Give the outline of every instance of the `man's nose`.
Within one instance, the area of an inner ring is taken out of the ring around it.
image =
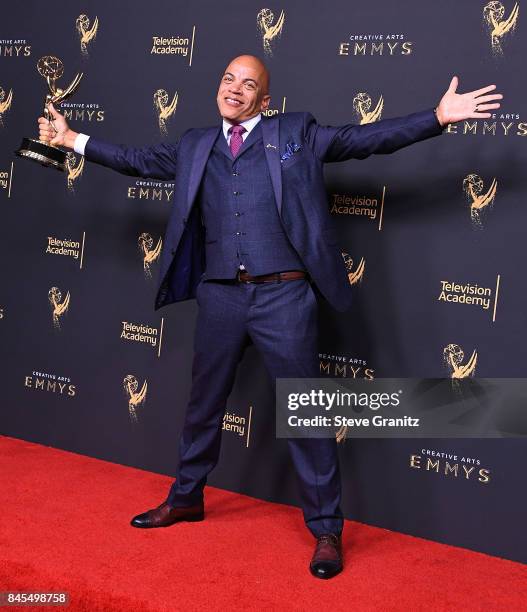
[[[232,93],[240,94],[241,92],[241,85],[233,82],[229,86],[229,91]]]

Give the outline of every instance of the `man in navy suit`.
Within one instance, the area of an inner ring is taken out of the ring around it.
[[[191,394],[180,440],[177,475],[166,500],[156,508],[132,518],[132,526],[144,528],[168,526],[180,521],[198,521],[204,518],[203,491],[207,476],[216,464],[219,455],[223,414],[238,364],[249,338],[260,352],[270,377],[318,377],[317,300],[319,295],[342,312],[352,305],[351,289],[328,207],[323,178],[323,164],[390,153],[410,144],[441,134],[445,124],[469,118],[488,118],[502,96],[490,93],[494,85],[460,96],[455,76],[437,108],[365,125],[322,126],[308,113],[287,113],[269,118],[262,117],[270,102],[268,70],[259,59],[245,54],[232,60],[222,77],[216,98],[223,125],[186,131],[178,142],[137,149],[109,144],[72,131],[62,116],[52,107],[53,123],[39,118],[41,140],[69,147],[93,161],[128,175],[175,181],[174,202],[164,241],[156,308],[195,297],[199,306],[195,336]],[[292,439],[287,441],[300,488],[304,520],[317,541],[309,570],[318,578],[330,578],[342,570],[341,534],[343,523],[336,439]]]

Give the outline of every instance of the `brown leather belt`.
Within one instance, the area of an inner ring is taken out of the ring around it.
[[[252,283],[277,282],[277,281],[294,280],[305,278],[308,276],[305,271],[288,271],[256,276],[252,276],[247,271],[239,270],[236,278],[239,282]]]

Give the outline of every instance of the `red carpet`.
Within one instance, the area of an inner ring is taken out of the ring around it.
[[[0,591],[21,590],[69,591],[72,600],[68,610],[104,611],[255,610],[402,610],[407,611],[428,610],[527,610],[527,571],[524,565],[348,521],[344,539],[346,566],[343,573],[327,583],[311,577],[307,568],[313,545],[312,536],[304,529],[299,509],[264,502],[209,487],[206,491],[206,520],[200,523],[182,524],[159,530],[135,530],[127,524],[133,515],[161,502],[167,494],[170,478],[10,438],[0,437],[2,512],[0,520]],[[37,607],[57,611],[60,607]]]

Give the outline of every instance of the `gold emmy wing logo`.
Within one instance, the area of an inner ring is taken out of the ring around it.
[[[376,121],[380,120],[382,114],[384,103],[383,96],[381,95],[374,109],[370,110],[372,107],[372,100],[369,94],[365,92],[359,92],[353,99],[353,107],[355,111],[360,119],[360,125],[376,122]]]
[[[76,28],[79,35],[82,55],[88,56],[87,45],[96,37],[99,23],[98,18],[97,16],[90,28],[90,20],[87,15],[81,14],[76,21]]]
[[[266,55],[273,56],[272,43],[273,41],[281,36],[285,19],[284,11],[282,10],[278,19],[274,25],[273,24],[275,17],[273,12],[267,8],[262,8],[257,15],[257,24],[262,36],[264,52]]]
[[[56,329],[60,329],[60,319],[68,310],[70,302],[70,294],[68,290],[67,294],[62,302],[62,294],[59,288],[53,286],[48,293],[48,298],[52,309],[52,313],[53,323]]]
[[[11,106],[13,95],[12,88],[9,92],[6,97],[6,94],[4,90],[0,85],[0,127],[3,126],[3,115],[8,112]]]
[[[72,152],[68,152],[66,158],[67,180],[68,188],[72,193],[74,190],[74,183],[82,174],[84,166],[85,160],[84,156],[81,156],[80,160],[77,165],[77,160],[75,154]]]
[[[144,382],[139,392],[139,384],[135,376],[128,374],[123,380],[123,387],[128,399],[128,406],[130,419],[134,422],[137,422],[138,418],[136,408],[145,402],[148,385],[146,379]]]
[[[142,233],[138,239],[138,245],[143,258],[143,263],[145,276],[150,277],[152,276],[151,271],[151,266],[158,258],[161,252],[162,246],[162,240],[160,237],[154,249],[153,247],[154,241],[151,235],[147,233]]]
[[[491,39],[492,50],[494,54],[499,55],[503,54],[502,44],[502,40],[505,35],[513,31],[516,27],[519,14],[519,6],[517,2],[514,5],[509,16],[505,20],[505,6],[500,2],[495,0],[486,4],[483,10],[484,19],[487,24],[490,33]]]
[[[153,98],[154,102],[154,106],[158,115],[159,128],[162,135],[166,135],[168,133],[167,126],[167,121],[173,114],[176,111],[178,99],[178,92],[176,91],[171,103],[168,105],[169,96],[166,90],[162,89],[158,89],[154,94]]]
[[[365,269],[365,261],[362,257],[355,271],[353,268],[353,260],[348,253],[342,252],[342,256],[348,273],[348,278],[351,285],[353,285],[362,281],[364,275]]]
[[[497,182],[494,177],[489,188],[484,194],[484,181],[476,174],[469,174],[463,181],[463,189],[470,203],[471,218],[474,225],[480,227],[482,226],[481,217],[482,212],[493,205],[496,196],[497,188]]]
[[[473,376],[475,372],[477,360],[477,350],[473,351],[471,356],[465,364],[463,362],[465,356],[464,352],[460,346],[455,344],[449,344],[444,348],[443,353],[444,361],[451,372],[451,379],[459,379]]]

